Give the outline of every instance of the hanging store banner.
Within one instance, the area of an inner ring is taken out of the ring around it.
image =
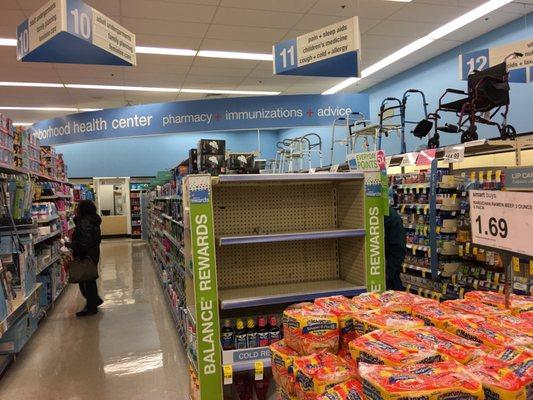
[[[505,176],[505,188],[509,190],[526,190],[530,191],[533,190],[533,167],[529,166],[525,167],[507,168]]]
[[[533,231],[533,193],[501,191],[470,190],[469,195],[472,232],[472,242],[479,245],[495,248],[529,256],[533,256],[533,242],[526,233]]]
[[[198,371],[200,384],[200,399],[222,400],[222,375],[218,294],[212,202],[211,177],[207,175],[187,176],[186,186],[188,195],[194,280],[194,295],[195,299]]]
[[[38,122],[31,127],[32,132],[42,140],[41,145],[53,145],[84,141],[153,135],[198,132],[256,129],[275,129],[306,126],[330,126],[336,118],[346,116],[356,111],[368,115],[369,111],[369,97],[365,94],[348,93],[327,96],[317,95],[296,95],[251,97],[188,101],[142,105],[75,114]]]
[[[504,45],[475,51],[468,53],[459,55],[460,79],[467,80],[469,75],[477,71],[481,71],[499,64],[503,62],[507,56],[515,52],[524,54],[522,57],[512,58],[507,61],[507,67],[509,71],[509,81],[517,83],[528,83],[533,81],[533,38],[524,40]]]
[[[361,43],[358,16],[330,25],[326,27],[277,44],[273,46],[274,68],[274,74],[281,75],[321,76],[334,77],[359,77],[361,61]]]
[[[42,62],[65,63],[136,66],[135,35],[111,19],[80,0],[51,0],[43,6],[17,27],[17,59],[24,62]]]

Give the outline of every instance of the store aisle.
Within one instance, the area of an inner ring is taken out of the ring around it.
[[[75,313],[84,304],[77,288],[71,285],[18,358],[0,381],[0,398],[14,400],[87,400],[142,400],[146,399],[173,400],[185,400],[188,389],[188,368],[186,358],[181,348],[157,278],[154,272],[147,246],[142,242],[129,240],[107,240],[102,243],[100,293],[105,302],[98,315],[76,320]]]

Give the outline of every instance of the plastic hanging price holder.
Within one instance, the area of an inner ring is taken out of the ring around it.
[[[514,257],[513,255],[512,259],[512,263],[514,272],[520,273],[520,261],[518,257]]]
[[[533,258],[531,261],[530,259],[529,266],[529,274],[532,275],[533,275]]]
[[[458,248],[458,255],[459,257],[463,257],[464,255],[464,247],[463,245],[459,245]]]
[[[464,291],[465,291],[463,287],[462,286],[459,290],[459,295],[460,299],[463,299],[464,297]]]
[[[223,365],[223,371],[224,385],[231,385],[233,382],[233,370],[232,365]]]
[[[483,171],[479,171],[478,177],[478,181],[479,185],[482,185],[484,181],[484,173]]]
[[[263,380],[264,372],[264,365],[262,361],[256,361],[254,364],[254,371],[255,379],[256,381],[260,381]]]
[[[496,183],[500,183],[501,181],[501,177],[502,171],[500,170],[496,170],[495,175],[495,181]]]
[[[411,291],[411,284],[408,284],[406,287],[406,291],[409,292]]]

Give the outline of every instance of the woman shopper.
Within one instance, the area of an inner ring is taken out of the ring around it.
[[[66,245],[72,249],[72,254],[74,259],[79,260],[89,257],[97,266],[100,258],[100,251],[101,233],[100,229],[101,219],[97,213],[96,208],[93,202],[89,200],[81,200],[78,204],[76,211],[76,215],[74,219],[75,227],[70,243]],[[86,305],[84,309],[75,314],[79,317],[97,314],[97,307],[103,303],[98,293],[96,279],[79,283],[80,290],[86,301]]]

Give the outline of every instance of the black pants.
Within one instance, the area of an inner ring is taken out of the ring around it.
[[[96,280],[90,280],[92,281],[80,282],[79,284],[80,290],[87,302],[86,306],[87,310],[91,311],[95,311],[97,307],[101,302],[101,299],[98,293],[98,290]]]

